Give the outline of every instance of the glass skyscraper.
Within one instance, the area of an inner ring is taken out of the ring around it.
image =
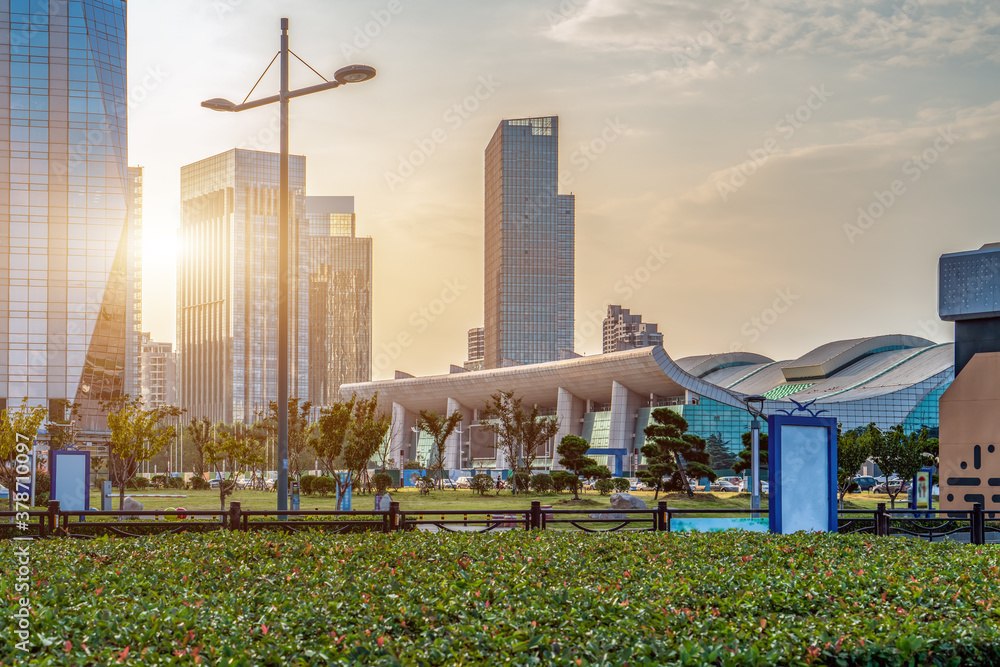
[[[126,222],[127,163],[126,70],[126,3],[122,0],[7,0],[0,3],[0,163],[6,186],[0,190],[0,281],[6,294],[0,301],[0,400],[13,405],[25,397],[48,408],[74,401],[80,402],[82,429],[106,428],[98,403],[121,395],[125,388],[128,272],[129,249]]]
[[[505,120],[501,122],[485,151],[485,289],[484,366],[488,368],[559,360],[561,350],[573,349],[574,295],[575,204],[573,195],[558,195],[558,116]]]
[[[189,418],[248,422],[267,412],[269,402],[277,399],[278,224],[279,220],[279,154],[236,149],[182,167],[177,300],[178,369],[181,405]],[[305,157],[291,156],[289,165],[291,226],[289,236],[289,283],[292,294],[289,304],[289,396],[308,399],[308,316],[309,280],[308,225],[305,206]]]
[[[353,197],[311,196],[305,198],[309,228],[310,282],[309,319],[309,398],[316,406],[326,406],[341,399],[339,388],[343,383],[368,382],[371,378],[372,330],[372,238],[356,238],[356,221]]]
[[[127,264],[126,325],[126,337],[125,391],[135,398],[141,395],[142,357],[143,336],[142,329],[142,260],[143,186],[143,169],[139,167],[129,167],[127,186],[127,243],[130,260]]]

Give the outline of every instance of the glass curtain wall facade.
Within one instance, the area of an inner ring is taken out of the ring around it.
[[[528,364],[559,360],[561,349],[573,350],[575,205],[573,195],[558,195],[558,116],[505,120],[501,122],[485,151],[485,288],[484,367],[495,368],[512,364]]]
[[[27,397],[34,404],[48,407],[74,400],[81,404],[80,426],[85,429],[107,428],[99,403],[124,393],[127,348],[128,262],[129,253],[126,223],[127,166],[126,65],[126,3],[122,0],[5,0],[0,5],[0,166],[6,186],[0,192],[0,279],[6,292],[0,302],[0,397],[9,405]]]
[[[127,349],[125,367],[125,391],[131,396],[141,396],[142,358],[142,233],[143,211],[143,169],[139,167],[128,167],[127,194],[127,242],[128,248],[126,310]]]
[[[277,354],[279,179],[279,154],[235,149],[182,168],[177,306],[180,401],[189,418],[248,422],[267,412],[269,403],[277,398]],[[305,212],[305,157],[291,155],[289,167],[290,188],[289,283],[292,292],[289,304],[289,396],[305,399],[308,393],[308,315],[309,281],[308,224]]]
[[[310,263],[309,285],[309,399],[315,406],[327,406],[341,399],[339,389],[341,384],[371,381],[372,319],[372,238],[356,238],[356,220],[353,197],[306,197],[306,203],[310,234],[308,239]]]

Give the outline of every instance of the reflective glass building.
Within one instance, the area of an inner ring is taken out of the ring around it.
[[[132,396],[140,396],[142,392],[141,384],[143,335],[142,329],[142,248],[143,200],[143,169],[139,167],[129,167],[126,193],[127,217],[127,243],[130,260],[127,264],[126,331],[125,391]]]
[[[560,358],[560,350],[571,350],[573,345],[575,208],[573,195],[558,195],[558,116],[505,120],[501,122],[485,151],[485,349],[484,366],[488,368],[553,361]]]
[[[227,421],[251,421],[277,397],[277,363],[279,154],[236,149],[182,167],[177,299],[178,372],[181,407],[187,408],[187,417]],[[309,230],[305,207],[305,157],[291,155],[289,169],[292,225],[289,236],[289,283],[294,294],[289,302],[289,396],[308,398],[308,366]]]
[[[371,380],[372,318],[372,238],[356,238],[356,221],[353,197],[313,196],[305,198],[309,230],[308,244],[310,263],[309,286],[309,398],[316,406],[325,406],[340,400],[339,388],[343,383],[364,382]]]
[[[119,396],[125,387],[129,237],[126,230],[127,136],[125,73],[126,41],[126,6],[124,0],[7,0],[0,3],[0,168],[5,184],[0,190],[0,281],[6,294],[0,301],[0,396],[8,405],[28,396],[32,403],[49,406],[69,400],[82,403],[82,428],[107,428],[98,408],[99,401]]]

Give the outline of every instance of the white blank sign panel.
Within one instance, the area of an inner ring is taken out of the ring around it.
[[[53,455],[56,473],[54,477],[54,487],[52,491],[52,498],[59,501],[61,510],[87,510],[87,501],[88,457],[79,455],[61,455],[57,453]]]
[[[780,470],[782,487],[781,510],[782,532],[787,534],[799,531],[829,531],[830,507],[828,429],[821,426],[803,426],[786,424],[781,426],[781,453]]]

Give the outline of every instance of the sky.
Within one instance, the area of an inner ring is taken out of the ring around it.
[[[444,373],[466,359],[466,331],[483,323],[483,151],[502,118],[559,115],[561,192],[576,195],[576,352],[601,353],[601,323],[609,303],[619,304],[659,325],[672,358],[740,349],[788,360],[832,340],[891,333],[915,334],[939,342],[953,339],[953,326],[937,318],[937,258],[999,240],[997,175],[1000,149],[1000,7],[987,1],[723,0],[462,0],[131,0],[128,4],[129,161],[145,168],[143,322],[156,340],[175,341],[176,229],[179,223],[179,173],[182,166],[235,147],[278,151],[276,106],[230,115],[199,108],[208,97],[242,100],[279,48],[279,18],[289,17],[291,49],[328,78],[341,66],[362,62],[379,70],[372,81],[298,99],[291,104],[291,152],[306,155],[308,195],[355,195],[358,235],[373,237],[373,379],[389,378],[398,369],[417,375]],[[292,88],[322,81],[293,60]],[[253,96],[274,95],[279,84],[272,69]]]

